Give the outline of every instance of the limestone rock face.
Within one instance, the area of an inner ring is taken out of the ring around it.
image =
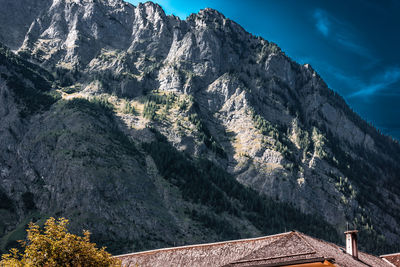
[[[342,98],[331,90],[309,64],[299,65],[282,52],[276,44],[252,35],[217,11],[207,8],[182,20],[174,16],[167,16],[159,5],[149,2],[135,6],[120,0],[70,0],[18,1],[0,0],[0,5],[8,7],[0,9],[0,41],[40,70],[39,74],[51,82],[49,92],[58,92],[63,99],[40,103],[29,116],[21,118],[20,112],[28,102],[20,100],[9,84],[11,76],[26,77],[24,87],[42,90],[21,69],[13,70],[14,61],[0,66],[1,75],[0,84],[0,145],[2,151],[0,165],[1,176],[0,193],[13,203],[4,213],[9,217],[2,233],[10,232],[27,218],[46,214],[67,216],[81,220],[73,224],[76,230],[80,224],[95,231],[95,236],[105,244],[109,239],[121,244],[112,248],[117,252],[175,244],[179,239],[181,243],[218,239],[218,233],[207,233],[207,228],[189,218],[186,210],[203,210],[196,201],[185,198],[180,187],[163,173],[156,159],[141,147],[156,140],[154,130],[163,136],[188,159],[207,158],[242,184],[276,201],[292,205],[306,214],[316,214],[340,232],[345,229],[346,222],[350,222],[371,237],[391,246],[400,242],[400,201],[399,172],[400,148],[398,143],[380,134],[350,109]],[[88,108],[78,98],[99,99],[113,106],[114,116]],[[263,232],[245,218],[229,217],[236,225],[242,227],[242,236],[256,235]],[[130,145],[118,139],[121,134],[129,137],[135,148],[123,149]],[[32,194],[34,207],[26,208]]]

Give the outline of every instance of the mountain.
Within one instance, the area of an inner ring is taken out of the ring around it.
[[[330,89],[310,65],[300,65],[293,61],[275,44],[246,32],[242,27],[215,10],[205,9],[182,20],[174,16],[167,16],[159,5],[149,2],[135,6],[120,0],[0,0],[2,8],[0,12],[0,149],[0,250],[15,246],[15,240],[23,238],[25,225],[32,220],[41,223],[49,216],[64,216],[71,219],[71,231],[91,230],[96,243],[108,246],[111,252],[120,253],[160,247],[248,237],[294,229],[338,243],[345,241],[342,234],[347,224],[360,230],[361,249],[374,253],[399,251],[400,235],[400,147],[398,143],[380,133],[351,110],[340,96]]]

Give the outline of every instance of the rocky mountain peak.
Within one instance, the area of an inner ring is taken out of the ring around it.
[[[159,21],[165,21],[166,17],[166,15],[164,11],[161,7],[161,6],[157,4],[150,1],[143,3],[139,3],[136,7],[136,13],[138,12],[145,16],[146,18],[147,19],[153,23],[157,23]]]
[[[214,9],[210,8],[203,8],[205,9],[201,9],[197,14],[197,16],[204,18],[216,19],[220,19],[221,20],[225,19],[225,16],[220,12]]]
[[[147,1],[143,3],[140,2],[137,6],[138,7],[142,7],[142,6],[146,7],[150,7],[157,11],[165,14],[165,12],[160,5],[151,1]]]

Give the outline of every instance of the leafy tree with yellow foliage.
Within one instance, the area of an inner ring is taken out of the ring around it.
[[[11,249],[9,254],[4,254],[0,262],[0,266],[8,266],[12,267],[27,266],[31,267],[38,266],[45,266],[49,267],[62,266],[69,266],[67,267],[78,266],[82,267],[89,266],[121,266],[121,263],[116,259],[112,258],[111,254],[105,251],[104,247],[100,249],[96,248],[96,244],[90,242],[90,232],[84,231],[84,236],[79,236],[69,233],[67,229],[68,220],[64,218],[57,219],[51,218],[46,221],[43,232],[39,226],[31,222],[27,231],[27,241],[19,241],[24,249],[24,254],[15,248]]]

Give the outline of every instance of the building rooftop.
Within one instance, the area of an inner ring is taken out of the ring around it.
[[[376,266],[382,267],[392,266],[387,260],[368,254],[359,251],[358,260],[345,252],[345,249],[332,243],[317,239],[296,231],[255,238],[186,246],[160,249],[135,253],[120,255],[116,257],[122,260],[123,266],[160,267],[171,266],[189,266],[193,267],[210,266],[230,266],[234,267],[251,266],[339,266],[347,267]]]
[[[380,257],[384,260],[390,263],[391,265],[392,263],[391,267],[392,266],[400,267],[400,253],[395,253],[393,254],[381,255]]]

